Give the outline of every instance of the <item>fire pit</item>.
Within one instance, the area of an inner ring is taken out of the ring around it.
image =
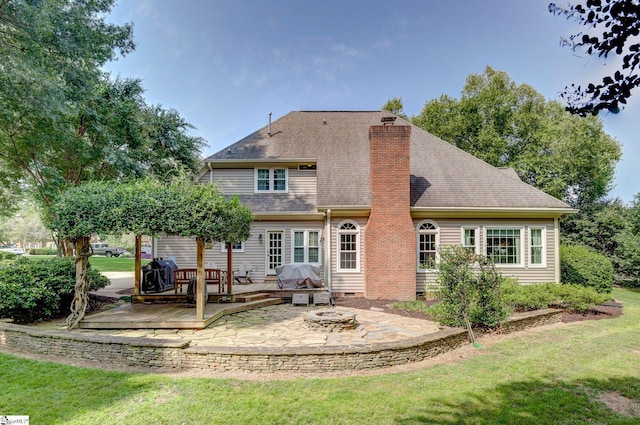
[[[355,313],[351,312],[341,312],[334,309],[327,309],[325,310],[314,311],[303,313],[303,318],[304,320],[303,327],[310,330],[329,332],[350,330],[355,329],[358,325]]]

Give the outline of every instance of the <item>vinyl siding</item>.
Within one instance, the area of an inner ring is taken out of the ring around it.
[[[233,252],[233,268],[237,270],[242,263],[248,263],[251,267],[250,276],[255,283],[264,283],[266,275],[266,249],[267,231],[283,231],[284,264],[292,263],[292,248],[291,244],[292,236],[291,230],[318,230],[322,241],[323,221],[280,222],[276,221],[261,221],[252,223],[251,235],[244,245],[244,252]],[[176,237],[156,238],[156,255],[163,258],[175,256],[177,266],[184,268],[196,267],[196,244],[194,239]],[[218,268],[226,271],[227,263],[227,253],[222,251],[221,243],[215,243],[212,248],[205,251],[205,267]],[[321,262],[325,259],[324,245],[320,242]],[[321,263],[321,279],[324,280],[324,269]],[[262,241],[260,241],[259,235],[262,235]]]
[[[230,195],[237,195],[254,194],[254,168],[249,169],[212,169],[213,175],[212,182],[216,184],[223,194]]]
[[[206,171],[199,179],[199,183],[208,183],[212,182],[216,184],[223,194],[230,195],[247,195],[254,194],[254,168],[246,169],[215,169]],[[288,171],[288,193],[294,195],[316,195],[317,191],[317,175],[315,170],[301,171],[296,168],[290,168]]]
[[[364,241],[365,241],[367,218],[356,218],[332,217],[330,225],[331,229],[331,254],[332,292],[364,294]],[[347,220],[355,222],[360,226],[359,249],[360,271],[356,273],[348,272],[337,272],[338,259],[337,256],[338,251],[337,242],[337,228],[342,222]]]
[[[524,242],[524,249],[522,253],[524,260],[524,266],[505,266],[497,265],[497,269],[505,276],[517,278],[519,283],[524,285],[556,281],[555,273],[556,261],[555,232],[553,219],[534,219],[528,220],[510,219],[475,220],[461,219],[438,219],[433,220],[440,227],[440,248],[450,245],[461,245],[462,227],[473,227],[479,229],[480,253],[486,255],[485,242],[486,227],[508,227],[521,228]],[[528,229],[531,227],[542,227],[546,228],[545,235],[546,250],[545,255],[546,262],[545,267],[529,265],[529,234]],[[420,271],[416,273],[416,281],[417,291],[421,293],[428,292],[435,287],[435,273],[428,271],[424,272]],[[414,219],[414,225],[418,225],[423,219]]]

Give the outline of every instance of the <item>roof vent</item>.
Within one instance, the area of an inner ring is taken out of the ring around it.
[[[226,153],[227,156],[229,156],[233,155],[233,153],[231,149],[232,148],[228,148],[228,149]]]
[[[381,120],[384,126],[390,125],[394,125],[394,120],[395,122],[396,118],[397,117],[391,116],[387,117],[383,117]]]
[[[270,138],[271,136],[271,124],[272,112],[269,112],[268,115],[269,116],[268,123],[268,129],[267,133]]]

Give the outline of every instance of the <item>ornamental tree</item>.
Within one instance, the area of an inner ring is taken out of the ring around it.
[[[75,244],[76,260],[76,279],[75,296],[67,322],[69,328],[75,327],[84,316],[88,302],[89,281],[87,271],[89,266],[90,246],[89,242],[91,234],[120,234],[128,232],[153,236],[166,234],[220,242],[240,242],[248,239],[252,217],[250,210],[235,198],[228,199],[221,195],[214,185],[193,184],[188,180],[183,178],[164,183],[149,179],[127,183],[115,184],[111,182],[93,182],[71,188],[62,193],[50,210],[47,220],[48,226],[62,237],[70,240]]]

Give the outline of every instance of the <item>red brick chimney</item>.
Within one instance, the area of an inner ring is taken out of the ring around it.
[[[375,299],[413,300],[416,296],[416,232],[410,214],[410,126],[381,125],[370,127],[369,133],[370,145],[370,171],[371,213],[367,224],[365,238],[365,297]]]

